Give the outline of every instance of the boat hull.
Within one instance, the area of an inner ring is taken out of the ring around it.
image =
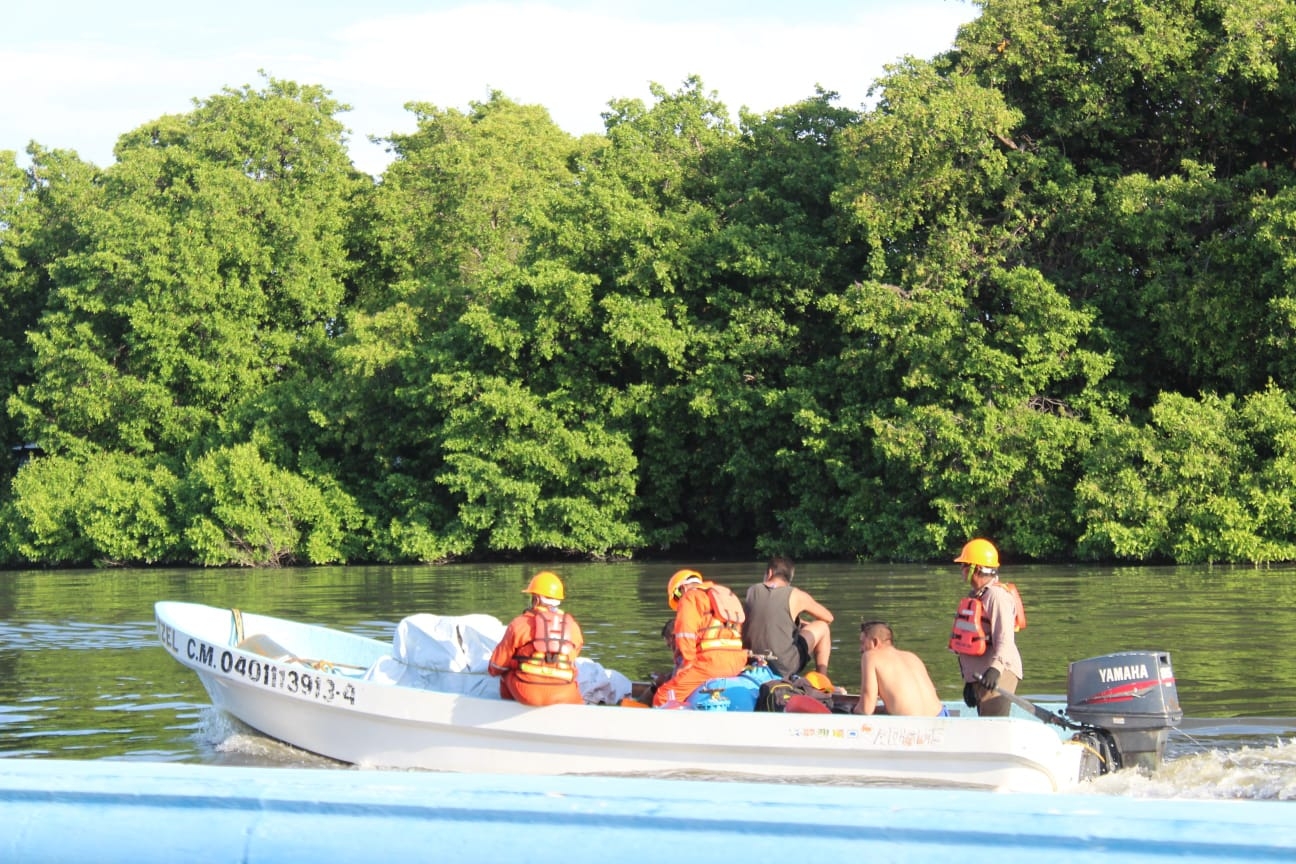
[[[316,626],[245,613],[239,628],[230,609],[163,601],[155,609],[160,640],[174,659],[196,672],[215,706],[262,733],[296,747],[343,762],[372,767],[519,774],[594,774],[808,779],[873,784],[1052,792],[1078,783],[1084,750],[1042,723],[1015,718],[947,718],[649,710],[585,705],[525,706],[508,701],[429,691],[363,680],[360,672],[390,651],[385,643]],[[255,633],[292,652],[288,659],[268,657],[235,645]]]

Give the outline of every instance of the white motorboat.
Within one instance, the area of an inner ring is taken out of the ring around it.
[[[364,767],[483,773],[734,777],[1036,792],[1061,791],[1118,764],[1159,759],[1178,705],[1168,656],[1157,652],[1120,653],[1071,665],[1084,695],[1069,694],[1068,713],[1111,719],[1105,726],[1061,718],[1052,726],[1035,716],[992,718],[969,716],[933,717],[744,711],[647,710],[601,705],[527,706],[486,695],[439,691],[374,680],[369,671],[391,660],[391,644],[321,626],[193,603],[162,601],[154,606],[159,640],[177,661],[196,672],[216,707],[263,734],[312,753]]]

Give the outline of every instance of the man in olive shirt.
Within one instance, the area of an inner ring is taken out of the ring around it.
[[[795,572],[794,564],[790,558],[775,556],[769,560],[764,580],[748,589],[744,603],[746,618],[743,628],[743,644],[753,654],[766,656],[768,664],[776,673],[785,678],[798,674],[813,660],[817,672],[826,676],[831,649],[830,626],[834,616],[807,592],[791,585]],[[811,616],[810,620],[802,620],[802,615]]]

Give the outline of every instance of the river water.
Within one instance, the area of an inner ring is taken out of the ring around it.
[[[539,565],[484,565],[236,570],[175,569],[0,572],[0,757],[132,760],[340,768],[335,764],[263,738],[212,708],[196,676],[173,661],[157,643],[151,608],[158,599],[199,602],[332,626],[387,641],[403,616],[419,612],[446,614],[488,613],[506,622],[526,605],[521,590]],[[1088,785],[1088,793],[1132,796],[1296,800],[1296,582],[1292,568],[1104,568],[1073,566],[1027,566],[1003,569],[1001,578],[1017,583],[1027,609],[1029,625],[1018,636],[1027,672],[1019,694],[1043,702],[1065,702],[1067,662],[1125,650],[1169,651],[1186,719],[1171,735],[1166,764],[1151,777],[1121,772]],[[896,629],[898,645],[922,655],[943,698],[958,699],[962,688],[955,659],[945,647],[953,611],[964,589],[956,566],[821,564],[800,565],[796,582],[834,612],[832,679],[853,691],[859,686],[858,622],[885,619]],[[762,562],[556,565],[567,586],[567,607],[586,633],[585,655],[638,681],[671,665],[659,630],[669,616],[664,584],[677,566],[693,566],[739,593],[761,576]]]

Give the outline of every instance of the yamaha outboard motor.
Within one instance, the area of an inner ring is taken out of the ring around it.
[[[1070,663],[1068,674],[1067,716],[1078,722],[1099,728],[1110,737],[1116,751],[1117,767],[1141,767],[1152,771],[1161,764],[1169,729],[1181,721],[1183,715],[1168,652],[1132,651],[1111,654]]]

